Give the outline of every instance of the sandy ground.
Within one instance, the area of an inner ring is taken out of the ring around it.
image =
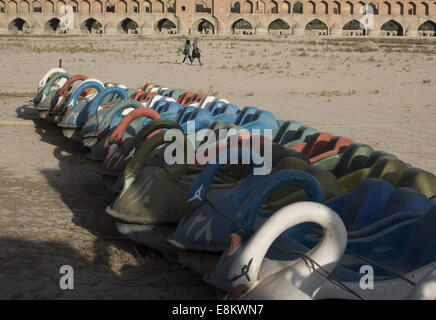
[[[294,119],[327,132],[348,137],[377,149],[389,151],[406,161],[436,173],[436,102],[436,41],[424,40],[293,38],[270,39],[266,38],[204,38],[200,40],[204,66],[181,64],[184,38],[91,37],[50,38],[46,37],[20,38],[0,37],[0,207],[0,298],[97,298],[184,299],[215,298],[214,290],[202,283],[201,277],[168,262],[159,254],[125,239],[116,232],[113,219],[104,213],[104,208],[114,200],[94,170],[97,164],[85,159],[85,148],[65,139],[56,127],[40,121],[28,102],[33,96],[38,81],[49,68],[57,66],[58,59],[62,59],[64,68],[71,74],[81,73],[106,81],[117,81],[135,89],[150,81],[170,87],[216,95],[240,106],[254,105],[273,112],[279,119]],[[59,267],[66,263],[75,268],[75,289],[67,292],[59,288]]]

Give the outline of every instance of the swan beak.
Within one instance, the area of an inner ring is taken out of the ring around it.
[[[240,246],[244,239],[242,235],[238,234],[232,234],[231,236],[229,248],[227,252],[227,256],[229,256],[233,254]]]

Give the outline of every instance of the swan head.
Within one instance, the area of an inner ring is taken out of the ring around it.
[[[237,247],[228,253],[233,257],[228,273],[228,298],[233,299],[247,298],[264,299],[302,299],[313,298],[326,280],[325,275],[315,271],[321,267],[326,272],[331,272],[343,255],[347,241],[347,232],[341,219],[333,210],[322,204],[314,202],[303,201],[286,206],[278,211],[268,219],[248,241],[238,244],[239,240],[235,235],[233,239],[233,245]],[[259,271],[263,263],[266,254],[274,241],[285,231],[293,227],[308,222],[318,224],[323,228],[323,239],[303,257],[286,262],[282,261],[269,260],[268,265],[275,264],[274,272],[259,278]],[[315,266],[308,266],[306,259],[317,262]]]

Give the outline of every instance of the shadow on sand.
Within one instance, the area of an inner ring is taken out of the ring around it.
[[[113,298],[170,299],[209,298],[213,297],[213,289],[204,285],[200,276],[183,269],[178,265],[169,263],[159,253],[131,241],[119,234],[115,226],[115,219],[105,212],[105,208],[115,200],[115,196],[107,190],[100,175],[94,170],[101,164],[87,159],[84,155],[89,151],[85,147],[64,137],[59,127],[39,118],[37,112],[30,106],[23,105],[16,109],[17,117],[22,119],[33,120],[36,133],[40,136],[40,140],[55,146],[53,154],[58,161],[59,169],[47,169],[41,170],[49,186],[59,194],[62,200],[72,213],[72,223],[88,231],[97,238],[90,246],[93,258],[90,260],[78,252],[67,243],[49,242],[38,242],[4,239],[0,239],[0,262],[7,256],[6,264],[0,263],[0,287],[5,287],[2,283],[4,275],[18,284],[1,293],[0,298]],[[65,264],[73,265],[77,274],[77,290],[67,291],[59,289],[59,267]],[[122,268],[115,273],[111,268],[114,250],[117,252],[130,253],[136,261],[130,265],[121,263]]]

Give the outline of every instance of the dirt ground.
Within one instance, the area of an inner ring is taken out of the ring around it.
[[[93,170],[99,165],[85,158],[86,148],[65,138],[57,127],[40,120],[28,102],[34,95],[37,83],[46,71],[58,65],[58,59],[62,59],[64,68],[71,74],[81,73],[105,81],[116,81],[135,89],[150,81],[170,87],[211,94],[228,100],[240,106],[254,105],[273,112],[279,119],[292,119],[333,134],[342,135],[393,153],[407,162],[435,173],[436,143],[435,123],[436,117],[436,41],[423,40],[292,38],[270,39],[200,38],[204,66],[180,64],[184,39],[180,37],[151,38],[133,37],[5,37],[0,37],[0,207],[0,299],[7,299],[113,299],[195,299],[216,298],[214,289],[204,284],[200,276],[167,261],[158,253],[129,241],[117,233],[113,220],[103,209],[115,199],[107,190],[101,177]],[[59,289],[60,265],[72,265],[75,271],[75,290]]]

